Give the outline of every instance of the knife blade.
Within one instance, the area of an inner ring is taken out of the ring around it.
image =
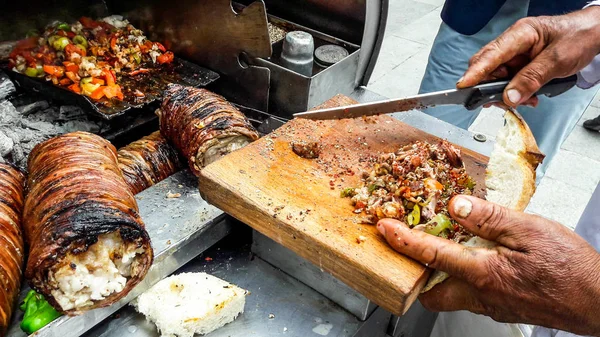
[[[406,98],[398,99],[392,99],[374,102],[311,111],[294,114],[294,117],[317,120],[324,120],[350,118],[415,110],[421,110],[427,108],[443,105],[463,105],[468,110],[473,110],[487,104],[497,102],[501,102],[503,93],[509,81],[497,81],[481,84],[473,87],[462,89],[455,89],[424,94]],[[555,79],[549,82],[536,92],[537,96],[544,95],[549,97],[553,97],[561,94],[572,88],[577,83],[577,76],[573,75],[565,78]]]

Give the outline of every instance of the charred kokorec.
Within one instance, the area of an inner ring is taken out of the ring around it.
[[[171,84],[165,92],[162,108],[157,111],[160,119],[160,131],[170,141],[184,154],[194,174],[198,175],[202,168],[229,153],[238,149],[259,138],[259,135],[244,115],[236,108],[221,96],[204,89],[199,89],[175,84]]]
[[[314,159],[319,157],[321,150],[319,144],[316,142],[309,142],[302,141],[298,142],[291,142],[291,146],[294,153],[303,158],[310,159]]]
[[[174,174],[182,168],[182,164],[178,151],[157,131],[118,150],[118,156],[119,166],[128,185],[132,193],[136,194]]]
[[[138,208],[133,195],[128,188],[118,167],[116,150],[109,142],[98,136],[83,132],[75,132],[56,137],[37,145],[30,154],[28,165],[28,189],[23,216],[24,230],[30,253],[27,263],[25,275],[33,288],[43,295],[59,311],[73,315],[91,309],[110,305],[123,297],[144,278],[153,260],[153,254],[149,238],[138,212]]]
[[[437,145],[419,141],[401,148],[398,152],[383,155],[370,173],[364,173],[361,187],[344,189],[342,197],[351,197],[357,215],[363,212],[367,214],[366,223],[376,223],[379,219],[390,218],[401,220],[410,226],[432,234],[448,238],[460,242],[467,239],[471,236],[449,217],[447,206],[451,198],[458,194],[472,195],[475,183],[465,170],[459,150],[446,141],[441,141]]]
[[[10,322],[11,315],[19,294],[21,278],[24,260],[24,246],[21,228],[21,217],[23,209],[23,193],[25,178],[19,171],[5,164],[0,164],[0,335],[4,335]]]

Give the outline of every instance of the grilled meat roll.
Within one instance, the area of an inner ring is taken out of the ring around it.
[[[165,92],[162,108],[157,111],[160,119],[160,131],[169,140],[184,154],[194,174],[198,175],[201,168],[215,161],[225,155],[242,147],[259,138],[258,133],[243,114],[223,97],[207,90],[174,84],[171,84]]]
[[[161,135],[159,130],[118,150],[118,156],[119,166],[125,180],[133,194],[136,194],[174,174],[182,168],[182,163],[178,151]]]
[[[123,297],[144,278],[153,260],[153,253],[148,235],[138,212],[138,206],[122,175],[118,166],[116,150],[109,142],[98,136],[84,132],[75,132],[53,138],[37,145],[29,155],[28,166],[29,174],[23,219],[25,236],[29,246],[29,254],[25,275],[33,288],[43,295],[57,310],[70,315],[75,315],[87,310],[110,305]]]
[[[24,246],[21,228],[21,219],[23,208],[23,193],[25,178],[23,174],[13,167],[4,164],[0,164],[0,281],[0,337],[4,335],[10,323],[11,314],[19,295],[21,278],[24,259]]]

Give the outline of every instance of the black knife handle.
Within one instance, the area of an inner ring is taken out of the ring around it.
[[[502,81],[500,82],[495,82],[479,85],[477,88],[469,98],[465,104],[466,110],[473,110],[490,103],[501,102],[504,91],[509,82],[507,81]],[[549,97],[553,97],[561,94],[572,88],[577,82],[577,75],[572,75],[565,78],[558,78],[549,82],[538,90],[535,95],[537,96],[541,95],[545,95]]]

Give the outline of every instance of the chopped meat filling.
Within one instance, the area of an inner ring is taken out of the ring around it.
[[[310,159],[315,159],[319,157],[320,153],[320,145],[316,142],[308,142],[303,141],[299,142],[291,142],[291,146],[294,153],[303,158]]]
[[[449,217],[447,206],[451,198],[458,194],[472,195],[475,183],[467,173],[461,158],[460,150],[444,140],[436,144],[418,141],[403,147],[396,152],[382,155],[371,171],[364,173],[361,186],[354,188],[348,188],[342,191],[342,197],[351,198],[356,214],[366,213],[366,222],[373,224],[384,218],[391,218],[399,220],[414,228],[459,242],[468,239],[471,235]]]

